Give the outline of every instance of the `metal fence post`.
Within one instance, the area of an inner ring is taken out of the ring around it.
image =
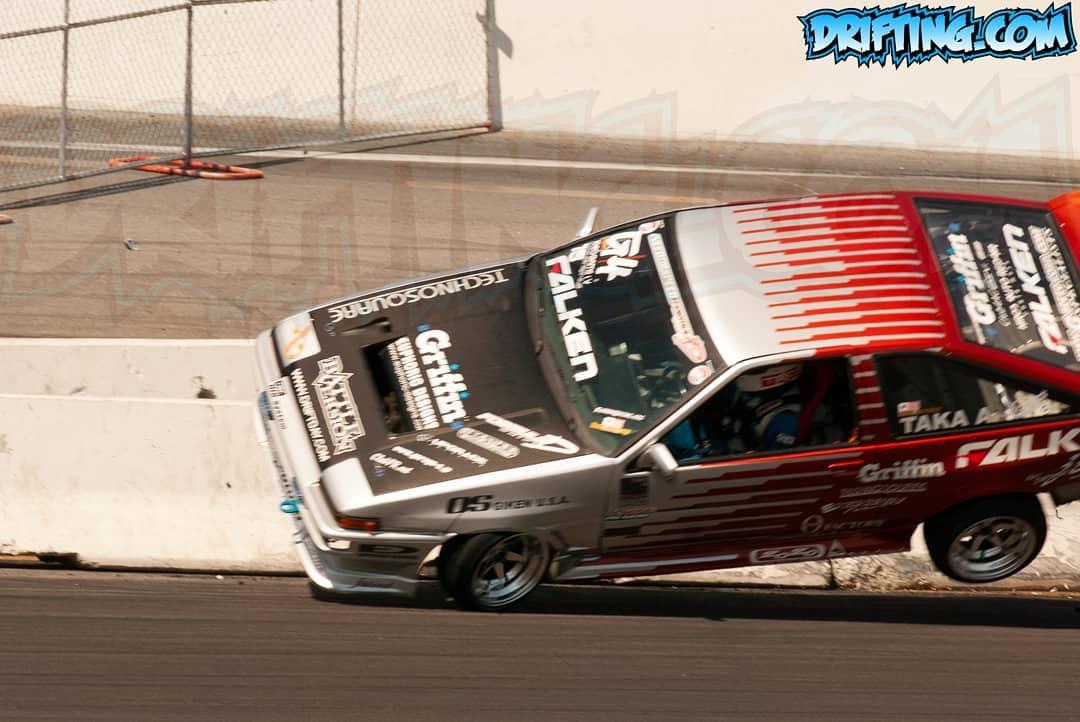
[[[345,110],[344,43],[344,25],[343,0],[337,0],[338,18],[338,117],[339,142],[344,141],[346,136],[345,115]]]
[[[70,0],[64,0],[63,15],[62,48],[62,69],[60,111],[59,144],[59,177],[62,179],[66,177],[66,166],[68,123],[68,88],[69,70]]]
[[[183,142],[183,160],[185,166],[189,166],[192,160],[193,132],[193,6],[192,0],[188,0],[186,11],[187,18],[186,37],[186,59],[185,82],[184,115]]]
[[[486,0],[485,5],[484,23],[487,57],[487,98],[488,126],[490,130],[497,131],[502,129],[501,91],[499,74],[498,43],[498,29],[496,25],[495,6],[495,0]]]

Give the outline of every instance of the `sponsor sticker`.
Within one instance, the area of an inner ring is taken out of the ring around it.
[[[387,346],[387,354],[401,394],[407,416],[416,430],[428,430],[451,425],[468,417],[464,402],[470,394],[459,364],[449,361],[446,351],[453,346],[448,332],[421,325],[414,342],[407,337],[401,337]]]
[[[806,534],[849,532],[880,528],[884,526],[885,520],[881,519],[873,520],[827,521],[819,513],[805,518],[801,524],[801,531]]]
[[[447,514],[456,514],[470,512],[505,511],[528,509],[536,507],[558,506],[570,503],[569,496],[555,496],[513,499],[495,499],[492,494],[475,496],[455,497],[448,499],[446,510]]]
[[[365,436],[365,431],[360,419],[348,380],[354,375],[343,370],[343,363],[340,356],[332,356],[318,361],[320,372],[312,384],[326,420],[329,434],[334,445],[334,455],[356,450],[355,439]]]
[[[1070,480],[1074,479],[1080,475],[1080,454],[1073,454],[1059,469],[1048,473],[1031,474],[1026,477],[1027,482],[1038,488],[1046,488],[1058,482]]]
[[[908,497],[881,497],[877,498],[829,503],[822,505],[821,512],[827,514],[827,513],[838,512],[845,514],[877,509],[898,505],[906,501]]]
[[[317,418],[314,405],[304,375],[300,368],[296,368],[291,372],[290,376],[305,425],[314,447],[319,462],[330,461],[331,455],[324,432]]]
[[[399,455],[422,466],[426,466],[444,474],[452,472],[453,468],[416,451],[400,445],[396,445],[390,450]]]
[[[945,464],[939,461],[932,462],[924,458],[898,461],[886,466],[876,463],[865,464],[860,468],[856,478],[861,484],[922,478],[941,477],[945,475]]]
[[[576,454],[580,449],[576,444],[560,436],[549,433],[540,433],[490,412],[477,414],[476,418],[485,422],[502,433],[518,441],[522,447],[542,451],[567,455]]]
[[[1015,270],[1028,303],[1029,312],[1036,325],[1041,343],[1049,350],[1059,354],[1066,354],[1071,350],[1064,338],[1053,307],[1049,301],[1047,291],[1043,285],[1039,267],[1027,241],[1024,229],[1012,224],[1005,224],[1002,230]]]
[[[1080,451],[1080,427],[1067,430],[1056,430],[995,439],[968,442],[959,447],[956,458],[956,468],[961,469],[976,466],[982,467],[1054,456],[1063,453],[1071,453]]]
[[[321,352],[321,347],[316,335],[310,314],[304,312],[292,316],[279,324],[274,335],[280,356],[287,363],[291,363],[317,355]]]
[[[598,367],[589,332],[581,309],[576,307],[576,301],[578,297],[569,256],[561,255],[547,261],[548,271],[548,280],[551,291],[553,303],[567,355],[574,370],[573,375],[575,381],[582,382],[597,376]]]
[[[593,409],[592,413],[598,415],[609,416],[632,421],[645,421],[646,415],[611,408],[598,406]]]
[[[1080,299],[1077,295],[1066,261],[1055,236],[1050,228],[1032,225],[1027,228],[1058,311],[1065,325],[1065,331],[1075,356],[1080,352]]]
[[[840,498],[893,495],[901,494],[920,493],[927,491],[929,485],[925,482],[910,482],[906,483],[891,483],[841,489]]]
[[[375,452],[368,457],[370,461],[385,469],[391,470],[401,474],[411,474],[414,468],[406,464],[399,459],[388,455],[382,452]]]
[[[604,418],[601,422],[589,422],[589,428],[592,429],[623,436],[633,433],[632,429],[626,428],[624,419],[609,416]]]
[[[420,332],[415,339],[415,346],[426,372],[427,381],[436,404],[439,417],[443,425],[448,425],[466,418],[467,414],[463,402],[470,395],[462,374],[458,372],[460,368],[459,364],[450,362],[445,351],[452,347],[449,334],[443,330],[433,329],[425,325],[419,327]]]
[[[488,459],[451,442],[441,438],[431,438],[426,441],[431,446],[440,449],[456,457],[470,462],[478,466],[483,466],[488,463]]]
[[[436,299],[488,286],[504,283],[508,281],[503,268],[498,268],[431,282],[408,288],[393,290],[375,296],[332,307],[328,311],[331,322],[339,322],[346,319],[352,319],[395,308],[420,301]]]
[[[637,267],[641,258],[640,249],[642,232],[634,230],[621,232],[604,238],[599,241],[598,260],[596,275],[602,275],[609,282],[615,279],[628,277]]]
[[[897,416],[904,416],[918,414],[921,408],[921,401],[917,400],[901,402],[897,403]]]
[[[458,428],[456,433],[458,438],[503,458],[508,459],[516,458],[520,452],[519,448],[503,440],[471,427]]]
[[[282,402],[281,399],[286,395],[284,379],[277,379],[268,385],[267,390],[267,402],[270,408],[270,415],[277,425],[279,429],[284,430],[287,428],[281,406]]]
[[[827,550],[825,544],[806,544],[794,546],[752,550],[750,554],[750,563],[755,564],[784,563],[819,560],[826,558]]]
[[[647,239],[657,273],[670,311],[673,330],[672,343],[694,364],[703,364],[707,358],[707,351],[703,339],[695,333],[669,257],[661,235],[655,232],[648,234]]]
[[[711,362],[695,366],[690,370],[687,376],[687,380],[691,385],[696,386],[700,385],[706,381],[712,375],[714,370]]]
[[[975,257],[971,242],[965,233],[951,232],[946,235],[951,251],[948,257],[955,272],[962,278],[965,289],[963,304],[972,323],[978,326],[987,326],[993,324],[997,317],[987,291],[987,285]],[[980,328],[977,332],[982,340],[982,332]]]

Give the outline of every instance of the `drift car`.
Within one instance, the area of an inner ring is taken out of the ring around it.
[[[296,549],[316,592],[412,593],[421,577],[435,575],[462,608],[503,611],[543,582],[643,575],[905,551],[920,522],[933,561],[945,575],[971,584],[1001,580],[1026,566],[1040,551],[1047,531],[1038,495],[1060,505],[1080,497],[1080,311],[1075,260],[1080,194],[1067,194],[1047,204],[961,195],[866,193],[700,207],[660,214],[582,237],[553,251],[384,287],[298,313],[258,336],[258,427],[293,524]]]

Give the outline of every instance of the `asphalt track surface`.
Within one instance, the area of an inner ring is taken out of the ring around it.
[[[315,601],[300,579],[0,570],[0,719],[161,720],[667,720],[762,719],[867,720],[956,719],[1075,719],[1080,713],[1080,693],[1074,680],[1080,652],[1080,599],[1040,596],[889,594],[585,586],[540,588],[519,612],[498,615],[455,611],[432,586],[414,602],[341,604]]]
[[[542,588],[517,614],[485,615],[457,612],[431,587],[413,604],[344,604],[315,602],[300,579],[138,575],[0,569],[0,719],[514,720],[545,719],[1080,719],[1080,694],[1074,679],[1080,654],[1080,601],[1044,595],[992,596],[594,587]],[[299,308],[388,281],[542,249],[570,239],[588,207],[599,205],[603,225],[675,206],[816,193],[903,189],[961,191],[1047,200],[1072,187],[1060,172],[980,173],[979,162],[962,174],[937,157],[907,165],[842,156],[803,156],[788,148],[753,159],[662,156],[618,147],[516,148],[514,138],[485,136],[418,145],[384,144],[384,158],[265,156],[235,160],[264,169],[263,181],[222,183],[162,177],[133,171],[3,195],[0,210],[16,221],[0,227],[0,336],[199,338],[246,338]]]

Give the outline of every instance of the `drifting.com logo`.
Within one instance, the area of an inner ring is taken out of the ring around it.
[[[821,9],[799,18],[803,26],[808,61],[830,57],[837,63],[853,57],[862,65],[878,64],[884,66],[890,59],[895,67],[926,62],[935,58],[966,61],[985,56],[1000,58],[1038,59],[1069,54],[1077,50],[1069,2],[1058,8],[1053,4],[1043,11],[1028,9],[1003,9],[984,16],[976,16],[973,8],[932,8],[919,5],[899,5],[892,7],[836,10]]]

